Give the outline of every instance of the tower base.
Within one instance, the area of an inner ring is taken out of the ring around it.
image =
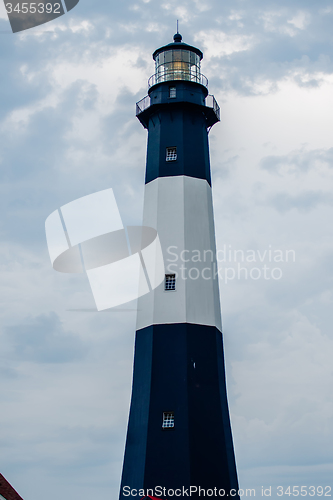
[[[180,492],[179,498],[189,498],[184,489],[191,492],[191,498],[199,498],[199,488],[206,490],[225,490],[225,496],[230,496],[230,490],[235,490],[234,498],[238,499],[238,486],[229,415],[226,391],[222,336],[221,332],[215,327],[195,324],[182,323],[150,326],[137,331],[136,336],[132,397],[120,495],[120,499],[131,498],[128,492],[132,490],[141,491],[152,496],[163,498],[158,487]],[[163,428],[163,417],[166,413],[174,416],[174,426]]]

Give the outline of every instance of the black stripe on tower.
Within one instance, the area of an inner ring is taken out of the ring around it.
[[[207,128],[217,121],[214,111],[205,105],[205,99],[207,95],[207,89],[202,85],[191,82],[181,81],[177,82],[166,82],[156,85],[149,90],[150,106],[137,116],[148,130],[148,140],[146,174],[146,184],[159,177],[184,175],[197,178],[204,179],[211,185],[211,181],[208,136]],[[177,158],[170,161],[167,158],[167,148],[176,148]],[[171,98],[169,93],[173,87],[176,97]]]
[[[136,335],[132,398],[123,471],[120,499],[125,499],[121,492],[124,486],[139,489],[155,488],[157,486],[173,489],[196,486],[207,489],[224,489],[228,494],[232,488],[238,491],[238,485],[228,408],[226,389],[222,337],[221,332],[213,326],[186,324],[155,325],[139,330]],[[174,412],[174,428],[162,429],[163,412]],[[200,498],[194,494],[191,498]]]

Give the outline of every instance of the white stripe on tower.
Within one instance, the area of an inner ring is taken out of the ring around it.
[[[162,247],[167,274],[177,274],[176,291],[164,291],[164,282],[152,292],[140,298],[138,302],[137,330],[155,324],[186,323],[214,326],[221,331],[221,317],[216,259],[216,250],[211,188],[206,180],[185,176],[160,177],[145,185],[143,225],[150,226],[157,230]]]

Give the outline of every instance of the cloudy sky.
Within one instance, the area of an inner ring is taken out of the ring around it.
[[[220,284],[229,400],[240,484],[243,488],[272,486],[272,498],[277,485],[333,486],[333,410],[332,381],[333,333],[332,259],[333,87],[332,36],[333,8],[328,0],[265,0],[165,0],[125,0],[121,2],[81,0],[75,9],[49,24],[13,35],[3,6],[0,10],[0,174],[1,178],[0,303],[0,470],[26,500],[115,499],[118,494],[130,397],[135,317],[135,310],[94,313],[92,296],[85,276],[56,273],[51,267],[45,240],[44,222],[48,215],[64,203],[112,186],[125,224],[141,223],[146,143],[146,132],[135,118],[135,103],[147,94],[147,80],[154,70],[151,54],[159,46],[171,42],[178,17],[184,41],[199,47],[205,53],[201,71],[209,78],[209,89],[221,105],[221,122],[210,131],[210,142],[217,243],[221,258],[222,275]]]

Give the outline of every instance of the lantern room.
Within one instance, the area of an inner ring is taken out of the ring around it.
[[[180,80],[198,83],[207,87],[208,81],[206,77],[201,74],[200,66],[203,55],[199,49],[182,42],[182,36],[178,33],[174,35],[174,42],[160,48],[155,51],[153,55],[155,62],[155,73],[149,80],[149,87],[163,82]]]

